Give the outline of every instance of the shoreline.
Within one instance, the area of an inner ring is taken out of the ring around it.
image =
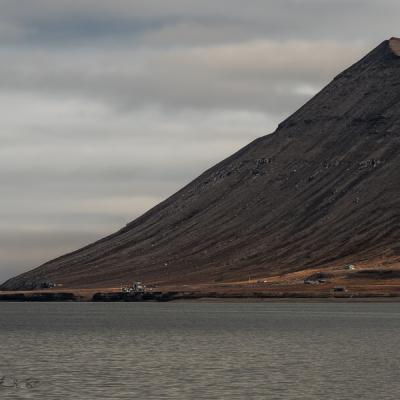
[[[134,293],[110,292],[96,292],[91,295],[83,295],[72,291],[58,292],[48,292],[0,292],[0,302],[195,302],[239,302],[243,303],[258,302],[366,302],[400,302],[400,296],[396,293],[343,293],[339,294],[319,293],[306,293],[292,292],[282,293],[264,292],[242,293],[192,292],[156,292]]]

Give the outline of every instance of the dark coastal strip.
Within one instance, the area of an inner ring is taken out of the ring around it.
[[[56,301],[60,302],[71,301],[78,301],[80,300],[75,294],[71,293],[13,293],[9,294],[0,294],[0,301],[5,301],[24,302],[28,301],[43,302]]]
[[[214,299],[244,299],[326,299],[379,298],[393,298],[400,297],[397,293],[344,293],[332,295],[328,292],[305,293],[307,292],[255,292],[239,293],[203,292],[190,292],[168,291],[170,292],[135,293],[97,293],[93,295],[92,301],[99,302],[130,302],[153,301],[166,302],[170,301],[185,300]]]
[[[238,300],[255,299],[322,299],[383,299],[391,299],[400,298],[399,294],[395,293],[346,293],[333,295],[326,292],[307,293],[303,292],[269,292],[235,293],[205,292],[188,292],[168,291],[170,292],[124,293],[113,292],[107,293],[99,292],[88,298],[77,294],[66,292],[20,293],[0,294],[0,301],[17,302],[68,302],[72,301],[79,302],[145,302],[149,301],[162,302],[185,300],[214,299]]]

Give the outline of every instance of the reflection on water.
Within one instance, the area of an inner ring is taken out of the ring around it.
[[[8,376],[6,375],[4,376],[0,376],[0,387],[5,388],[14,388],[27,389],[31,389],[39,385],[39,381],[31,378],[20,380],[12,376]]]
[[[292,400],[349,399],[376,400],[398,399],[400,391],[400,304],[392,303],[383,304],[283,303],[187,303],[0,303],[0,399],[135,399],[273,399]]]

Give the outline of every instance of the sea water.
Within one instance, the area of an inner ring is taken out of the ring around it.
[[[286,302],[233,303],[199,302],[165,303],[0,303],[0,399],[79,399],[264,399],[301,400],[342,399],[373,400],[400,399],[400,303],[334,303]]]

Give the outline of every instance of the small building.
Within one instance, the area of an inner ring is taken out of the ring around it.
[[[134,292],[144,292],[145,290],[145,285],[142,284],[142,282],[134,282],[132,286]]]
[[[355,266],[351,264],[348,264],[344,266],[344,269],[347,270],[354,270],[355,268]]]

